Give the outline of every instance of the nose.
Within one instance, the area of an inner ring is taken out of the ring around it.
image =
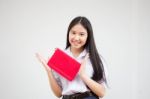
[[[80,38],[77,34],[74,38],[75,40],[79,40]]]

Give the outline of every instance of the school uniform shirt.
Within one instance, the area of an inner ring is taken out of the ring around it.
[[[89,91],[89,90],[86,85],[77,73],[76,77],[71,81],[70,81],[65,78],[53,70],[52,71],[52,72],[54,76],[54,77],[59,85],[62,89],[62,95],[70,95],[76,93]],[[65,50],[64,51],[69,55],[79,62],[80,63],[81,63],[87,53],[88,53],[86,49],[85,49],[80,53],[78,57],[75,58],[70,50],[70,47]],[[87,76],[91,78],[93,74],[93,68],[90,60],[88,57],[88,59],[85,66],[85,71],[87,75]],[[99,83],[103,83],[103,81],[99,81]]]

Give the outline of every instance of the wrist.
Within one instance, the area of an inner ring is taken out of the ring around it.
[[[49,68],[50,69],[45,69],[47,73],[48,74],[52,72],[53,71]]]
[[[80,74],[81,79],[87,78],[87,76],[84,72],[83,74]]]

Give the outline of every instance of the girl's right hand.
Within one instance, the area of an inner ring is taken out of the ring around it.
[[[37,58],[39,61],[39,63],[40,61],[46,70],[47,71],[51,71],[51,69],[47,64],[47,60],[42,57],[39,53],[37,53],[35,54]]]

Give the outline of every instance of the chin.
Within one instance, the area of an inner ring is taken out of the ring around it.
[[[81,47],[81,46],[70,45],[72,46],[72,47],[77,49]]]

